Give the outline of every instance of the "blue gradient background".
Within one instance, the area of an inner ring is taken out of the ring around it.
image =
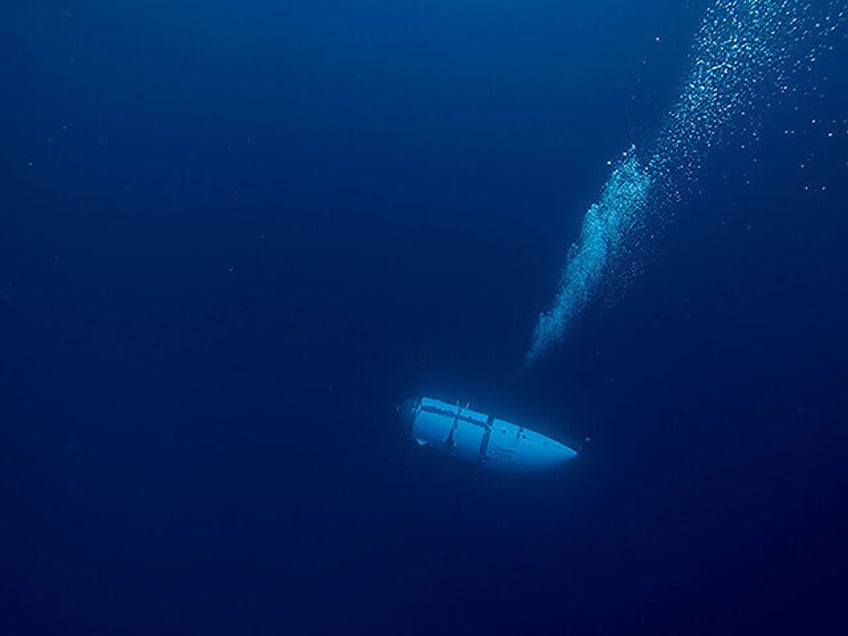
[[[592,304],[558,354],[519,374],[536,317],[551,299],[566,248],[610,172],[606,162],[655,136],[686,72],[689,46],[708,2],[388,2],[45,2],[11,3],[0,22],[0,193],[0,630],[4,634],[844,634],[846,618],[848,418],[845,413],[848,154],[848,44],[840,37],[803,94],[765,114],[761,143],[715,150],[643,274],[614,305]],[[533,420],[567,442],[594,439],[582,457],[561,473],[516,478],[467,470],[413,448],[392,417],[395,403],[419,392],[465,400],[509,418]]]

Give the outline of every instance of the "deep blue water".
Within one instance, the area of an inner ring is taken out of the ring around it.
[[[537,315],[549,305],[566,250],[622,150],[651,143],[680,87],[694,35],[710,2],[505,2],[310,2],[149,0],[145,2],[9,2],[0,25],[0,398],[0,634],[846,634],[848,434],[844,380],[848,377],[848,249],[848,43],[841,33],[795,95],[763,111],[759,143],[714,148],[640,275],[621,293],[591,303],[557,352],[526,371],[521,366]],[[593,438],[583,455],[561,471],[522,478],[481,472],[415,449],[393,416],[396,403],[416,393],[459,399],[514,419],[547,422],[546,431],[574,444]]]

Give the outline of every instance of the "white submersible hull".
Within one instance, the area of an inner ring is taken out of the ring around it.
[[[425,397],[405,400],[397,409],[399,415],[418,444],[431,446],[463,460],[480,464],[495,470],[519,472],[527,472],[556,467],[569,461],[577,455],[577,451],[547,436],[524,427],[459,405]]]

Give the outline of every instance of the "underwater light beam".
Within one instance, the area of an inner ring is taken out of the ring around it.
[[[705,152],[728,137],[749,135],[756,130],[757,122],[754,112],[770,105],[771,100],[797,91],[791,80],[799,74],[812,73],[817,57],[827,49],[827,38],[845,24],[846,2],[807,3],[799,0],[717,0],[708,11],[696,35],[691,55],[691,67],[678,99],[669,113],[646,163],[640,163],[632,146],[615,167],[603,189],[599,200],[586,211],[578,240],[569,249],[552,308],[539,316],[530,346],[525,355],[525,367],[532,364],[559,346],[586,305],[616,277],[636,266],[655,230],[668,223],[685,187],[695,179]]]

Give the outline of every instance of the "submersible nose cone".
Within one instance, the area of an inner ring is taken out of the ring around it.
[[[578,452],[565,444],[554,442],[556,456],[555,463],[564,463],[569,461],[578,456]]]

